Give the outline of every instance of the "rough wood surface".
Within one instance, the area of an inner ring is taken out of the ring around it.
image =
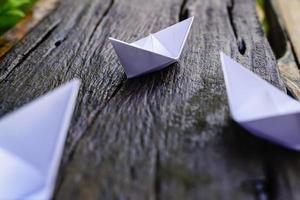
[[[0,36],[0,60],[2,56],[3,56],[18,42],[33,28],[48,14],[56,7],[56,4],[58,0],[40,0],[36,2],[36,3],[28,14],[19,22],[11,29],[4,34],[4,35]]]
[[[297,7],[299,9],[300,1],[292,1],[272,0],[267,5],[266,9],[271,32],[268,34],[272,37],[269,37],[271,43],[277,55],[278,63],[278,68],[287,88],[296,99],[300,100],[300,87],[299,56],[298,52],[299,46],[299,42],[296,32],[300,27],[299,23],[300,18],[298,14]],[[300,165],[300,161],[299,154],[295,153],[278,152],[277,155],[273,155],[271,159],[276,165],[273,169],[273,173],[276,174],[274,181],[275,182],[274,187],[276,190],[275,196],[279,199],[300,199],[299,184],[299,179],[300,175],[299,171]]]
[[[287,174],[273,172],[282,169],[277,167],[278,153],[282,155],[280,161],[286,164],[291,153],[252,136],[230,120],[224,82],[219,57],[219,51],[223,51],[278,87],[284,89],[276,67],[276,61],[262,31],[255,10],[255,2],[250,0],[127,0],[61,0],[56,9],[38,25],[0,61],[0,115],[7,113],[75,76],[83,80],[72,124],[69,133],[55,193],[55,199],[244,199],[259,199],[287,197],[287,185],[282,182]],[[161,71],[139,78],[127,80],[114,52],[108,41],[108,36],[116,37],[127,41],[133,41],[150,33],[157,31],[191,15],[196,17],[179,63],[173,65]],[[298,183],[296,176],[291,183]]]
[[[300,37],[299,39],[300,31],[300,24],[299,26],[300,15],[299,11],[300,7],[300,1],[298,0],[288,0],[290,1],[282,0],[273,0],[273,3],[276,4],[276,8],[277,8],[281,18],[283,24],[288,34],[290,40],[294,49],[295,54],[298,60],[300,59]]]
[[[298,21],[300,21],[300,17],[295,10],[300,6],[300,1],[293,1],[284,4],[282,0],[272,0],[267,2],[265,8],[268,23],[270,27],[269,29],[268,38],[275,53],[278,60],[278,66],[281,76],[282,76],[286,86],[291,93],[294,97],[300,100],[300,83],[299,60],[299,56],[296,50],[300,48],[300,45],[298,39],[297,31],[300,27]],[[291,5],[295,8],[289,9]]]

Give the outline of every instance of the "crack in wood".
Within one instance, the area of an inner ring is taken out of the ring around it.
[[[90,36],[87,41],[88,41],[88,45],[89,44],[95,33],[97,29],[100,25],[101,23],[108,14],[114,4],[114,0],[110,0],[108,7],[106,8],[99,20],[95,26],[93,30],[91,35]]]
[[[265,22],[268,26],[267,32],[265,32],[266,36],[276,58],[279,59],[284,56],[284,55],[287,50],[287,46],[286,44],[288,39],[287,37],[287,33],[282,28],[280,25],[279,19],[275,12],[274,8],[269,0],[267,2],[266,0],[263,9],[265,13]]]
[[[294,57],[295,62],[298,68],[300,69],[300,63],[297,56],[296,55],[295,48],[292,42],[291,44],[290,42],[291,46],[291,50]],[[290,41],[291,41],[289,37],[288,35],[289,42]]]
[[[36,41],[24,54],[17,58],[17,61],[12,63],[12,65],[11,65],[4,70],[6,70],[3,75],[0,76],[0,83],[8,77],[11,73],[17,66],[22,64],[31,54],[33,52],[45,41],[46,41],[58,26],[60,22],[61,21],[57,21],[51,26],[50,26],[48,30],[38,39]]]
[[[108,14],[112,7],[114,3],[114,0],[110,0],[109,4],[105,10],[104,11],[102,15],[100,16],[98,21],[94,27],[92,31],[90,36],[89,36],[87,40],[87,44],[89,45],[96,31],[100,25],[101,23]],[[72,65],[74,60],[77,55],[78,50],[77,49],[76,53],[75,53],[73,58],[69,65],[68,64],[67,69],[65,75],[67,75]],[[103,42],[101,42],[100,50],[104,48],[103,47],[105,43]],[[107,38],[107,34],[106,36],[103,38]],[[95,53],[94,51],[92,56],[94,56],[94,52]],[[86,62],[83,63],[86,64]],[[85,10],[84,8],[83,10]]]
[[[246,51],[246,44],[243,38],[240,38],[238,34],[237,28],[234,21],[234,14],[233,9],[234,11],[235,0],[230,0],[228,5],[227,6],[227,10],[229,18],[229,21],[233,32],[235,37],[238,50],[240,53],[240,54],[244,55]]]
[[[186,5],[188,1],[189,0],[183,0],[180,7],[179,15],[178,19],[179,17],[179,21],[181,21],[187,19],[189,16],[189,11],[186,7]]]
[[[155,172],[154,181],[154,188],[155,200],[160,200],[161,192],[161,185],[160,164],[160,156],[159,151],[157,151],[155,157],[155,170],[154,174]]]
[[[267,157],[264,163],[264,168],[265,180],[261,183],[262,185],[261,187],[258,183],[256,186],[256,193],[258,197],[261,197],[261,198],[258,198],[258,200],[264,200],[262,197],[263,197],[267,200],[271,199],[275,199],[276,185],[276,176],[277,176],[274,170],[273,164],[274,163],[270,161]]]
[[[235,0],[230,0],[228,5],[227,6],[227,10],[229,18],[229,21],[235,37],[236,38],[238,37],[237,32],[236,26],[235,26],[233,18],[234,1]]]

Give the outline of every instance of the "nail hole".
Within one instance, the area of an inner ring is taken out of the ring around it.
[[[238,49],[241,54],[244,55],[246,51],[246,44],[244,40],[243,39],[239,39],[237,42]]]
[[[61,46],[61,41],[60,40],[56,42],[55,41],[55,45],[57,48],[60,44]]]

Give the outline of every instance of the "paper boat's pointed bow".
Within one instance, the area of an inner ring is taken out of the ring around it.
[[[74,80],[41,97],[4,117],[0,121],[0,160],[1,164],[0,171],[0,199],[25,199],[33,197],[37,197],[37,199],[50,199],[53,191],[56,177],[67,133],[75,104],[80,82],[79,80]]]
[[[123,67],[128,78],[139,76],[144,74],[159,70],[175,62],[179,59],[185,43],[193,21],[194,17],[192,17],[187,19],[169,27],[132,43],[127,43],[113,38],[109,38],[118,57]]]
[[[280,90],[230,58],[221,52],[221,61],[229,104],[231,114],[234,120],[249,131],[255,135],[294,150],[300,150],[300,103],[287,95]]]

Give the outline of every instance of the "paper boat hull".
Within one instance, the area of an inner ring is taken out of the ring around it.
[[[166,67],[171,64],[176,62],[176,60],[168,57],[151,52],[131,45],[114,39],[111,39],[112,44],[117,55],[120,61],[120,62],[124,68],[127,78],[131,78],[143,75],[144,74],[160,70]]]
[[[50,199],[53,192],[63,150],[68,130],[72,117],[80,84],[80,80],[74,80],[69,82],[50,92],[23,106],[17,110],[7,115],[0,120],[0,160],[2,164],[0,166],[0,199]]]
[[[238,123],[253,134],[259,137],[283,146],[287,148],[299,151],[300,149],[300,113],[296,113],[294,114],[290,114],[272,117],[261,119],[251,121],[239,122]]]
[[[132,78],[152,72],[160,70],[175,62],[179,59],[185,43],[193,21],[194,17],[189,18],[148,36],[132,43],[127,43],[113,38],[109,38],[118,57],[123,67],[128,78]]]
[[[38,189],[44,187],[44,178],[40,172],[37,169],[33,168],[31,164],[4,150],[0,148],[0,158],[1,162],[0,169],[1,178],[0,179],[0,187],[2,188],[0,194],[1,199],[20,199],[20,197],[24,197],[30,193],[34,192]]]

